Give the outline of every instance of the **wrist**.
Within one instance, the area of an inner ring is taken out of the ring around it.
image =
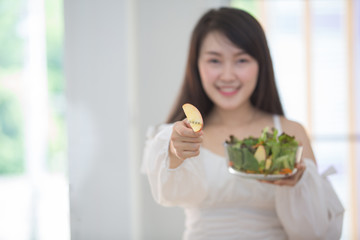
[[[176,153],[176,149],[173,146],[172,140],[171,142],[170,140],[169,149],[169,168],[172,169],[177,168],[184,160],[178,157]]]

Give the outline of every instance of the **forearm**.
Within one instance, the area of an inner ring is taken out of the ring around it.
[[[334,218],[332,215],[335,215],[339,212],[337,208],[334,210],[329,201],[337,201],[337,194],[329,196],[329,192],[332,190],[331,186],[325,186],[326,182],[317,172],[317,168],[311,160],[307,160],[307,164],[306,169],[301,179],[294,187],[284,186],[277,187],[276,192],[276,207],[277,213],[288,235],[289,239],[327,239],[329,229],[340,223],[333,222]],[[342,222],[341,218],[336,220]]]
[[[164,206],[191,206],[198,203],[205,197],[206,191],[206,186],[205,175],[203,171],[202,162],[199,158],[190,158],[180,162],[180,164],[176,158],[172,163],[171,160],[169,146],[170,138],[169,133],[170,129],[169,127],[152,139],[147,140],[144,157],[144,170],[148,177],[152,193],[155,201]]]

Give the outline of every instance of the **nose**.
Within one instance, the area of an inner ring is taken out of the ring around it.
[[[234,81],[236,78],[235,70],[235,66],[234,65],[230,63],[227,63],[223,65],[222,73],[221,74],[221,80],[224,81]]]

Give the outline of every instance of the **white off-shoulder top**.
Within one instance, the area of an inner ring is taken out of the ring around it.
[[[168,169],[168,148],[173,124],[165,124],[154,130],[150,129],[144,152],[143,171],[147,174],[154,199],[160,204],[166,206],[179,206],[184,208],[186,219],[183,240],[219,240],[242,239],[250,240],[257,239],[279,240],[284,239],[339,239],[341,234],[343,214],[344,210],[326,177],[318,174],[317,167],[311,159],[304,159],[306,169],[300,181],[293,187],[273,185],[232,175],[228,172],[225,158],[214,153],[204,148],[200,148],[200,155],[196,157],[187,159],[176,169]],[[274,120],[275,127],[281,131],[280,119],[275,115]]]

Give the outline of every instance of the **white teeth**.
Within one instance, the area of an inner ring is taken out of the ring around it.
[[[237,90],[237,88],[221,88],[219,89],[223,92],[233,92]]]

